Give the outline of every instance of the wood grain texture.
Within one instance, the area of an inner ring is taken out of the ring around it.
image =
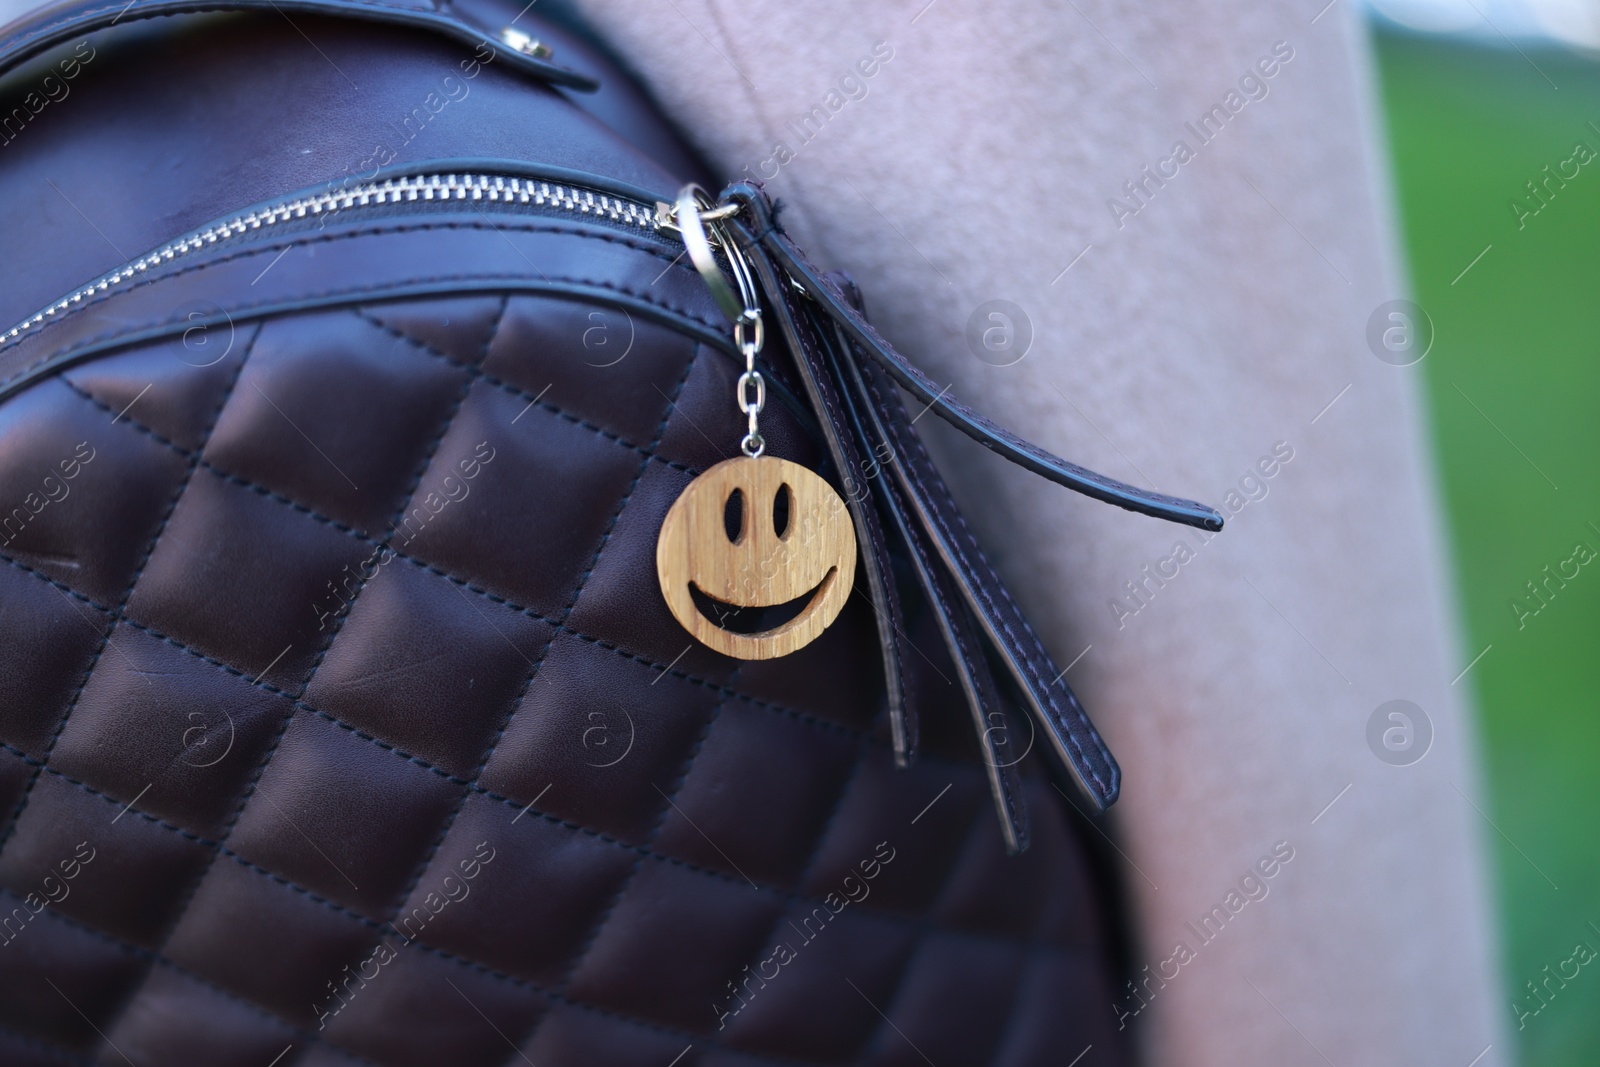
[[[740,457],[721,462],[695,479],[668,511],[657,543],[657,569],[663,595],[674,616],[698,640],[717,651],[739,659],[762,660],[788,655],[816,639],[837,617],[852,589],[857,549],[853,526],[843,500],[823,478],[796,463],[772,457]],[[769,630],[748,634],[729,632],[706,616],[694,602],[691,587],[718,601],[741,608],[768,608],[809,598],[797,616]],[[727,520],[729,501],[739,495],[737,533],[731,539]],[[787,517],[780,532],[774,519],[780,494],[786,495]]]

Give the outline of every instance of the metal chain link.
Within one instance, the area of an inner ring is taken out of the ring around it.
[[[764,344],[764,326],[759,307],[747,307],[734,326],[736,341],[745,359],[746,369],[739,379],[736,388],[737,404],[747,417],[747,433],[741,442],[741,451],[747,456],[754,458],[763,454],[765,442],[759,431],[758,418],[766,403],[766,390],[765,379],[755,367],[756,357]],[[753,326],[752,337],[746,338],[746,325]],[[754,389],[754,400],[750,399],[752,385]]]
[[[745,360],[745,368],[736,385],[736,403],[747,418],[747,432],[740,445],[743,454],[752,458],[759,457],[764,452],[765,442],[759,431],[758,418],[766,403],[766,387],[764,378],[756,368],[756,358],[764,346],[764,322],[750,268],[741,251],[721,223],[712,223],[712,230],[724,250],[744,305],[742,312],[734,322],[734,340]]]
[[[762,456],[766,444],[759,430],[759,416],[766,403],[766,380],[756,368],[756,358],[764,347],[765,330],[757,289],[748,262],[721,220],[737,212],[737,205],[714,207],[697,186],[690,185],[681,191],[676,205],[658,204],[658,218],[682,233],[691,259],[707,282],[720,305],[733,321],[734,341],[744,358],[745,368],[736,385],[736,404],[747,420],[747,432],[739,444],[743,454],[752,458]],[[729,288],[712,256],[713,247],[723,251],[738,294]]]

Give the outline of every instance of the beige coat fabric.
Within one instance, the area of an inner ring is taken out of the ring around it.
[[[1126,781],[1113,823],[1137,928],[1139,961],[1156,977],[1118,1003],[1152,1065],[1308,1064],[1485,1067],[1512,1062],[1496,963],[1469,698],[1474,649],[1457,639],[1418,373],[1374,354],[1406,343],[1406,323],[1379,306],[1403,296],[1366,36],[1349,1],[1220,0],[1151,5],[1085,0],[982,4],[966,0],[760,4],[727,0],[578,3],[725,177],[759,176],[786,205],[785,223],[823,266],[848,269],[864,287],[874,320],[901,349],[964,400],[1052,451],[1127,480],[1209,501],[1230,517],[1215,539],[1076,497],[922,422],[983,539],[1119,757]]]

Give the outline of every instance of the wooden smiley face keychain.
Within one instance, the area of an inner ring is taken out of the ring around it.
[[[657,543],[656,562],[661,591],[674,617],[700,642],[726,655],[746,661],[784,657],[812,642],[836,619],[852,589],[857,549],[854,528],[842,499],[824,479],[797,463],[764,455],[765,443],[758,430],[758,417],[765,404],[765,381],[754,364],[765,337],[753,277],[738,248],[716,220],[723,209],[710,209],[697,186],[683,189],[675,206],[657,205],[661,219],[681,231],[688,254],[734,325],[734,338],[746,362],[737,384],[737,403],[749,421],[740,456],[718,463],[693,480],[667,512]],[[730,631],[702,608],[702,601],[714,609],[770,609],[773,614],[794,613],[786,621],[755,633]],[[739,291],[735,294],[718,266],[705,226],[713,224]]]

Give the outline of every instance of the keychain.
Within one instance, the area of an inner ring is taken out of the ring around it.
[[[698,186],[685,186],[675,206],[657,204],[661,229],[679,229],[690,258],[733,323],[735,341],[746,363],[736,388],[738,406],[748,419],[740,456],[720,462],[694,479],[668,510],[657,542],[656,563],[662,592],[672,614],[698,641],[723,654],[743,660],[764,660],[788,655],[813,641],[836,619],[852,589],[858,545],[844,501],[822,477],[797,463],[767,455],[757,421],[766,400],[765,380],[754,364],[764,344],[764,323],[749,265],[719,221],[738,207],[711,208]],[[738,633],[713,620],[696,600],[695,591],[714,606],[796,613],[790,619],[761,632]],[[713,238],[726,255],[738,294],[730,287],[713,254]]]

